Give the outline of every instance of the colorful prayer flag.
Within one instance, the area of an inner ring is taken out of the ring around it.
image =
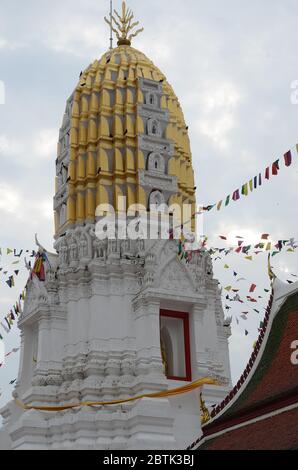
[[[285,165],[287,167],[289,167],[290,166],[292,162],[292,158],[291,151],[289,151],[284,155]]]
[[[278,175],[279,167],[279,160],[275,161],[272,165],[272,175]]]
[[[242,188],[241,192],[243,196],[244,195],[247,196],[248,194],[248,187],[247,183],[243,185]]]
[[[237,191],[234,191],[232,198],[235,202],[236,201],[240,199],[239,189],[235,190]]]
[[[259,174],[259,186],[263,185],[262,184],[262,176],[260,172]]]

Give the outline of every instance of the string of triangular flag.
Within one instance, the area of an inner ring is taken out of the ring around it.
[[[253,255],[258,255],[265,252],[270,252],[270,255],[273,257],[281,253],[285,250],[289,253],[294,253],[298,246],[298,241],[295,241],[295,238],[279,240],[277,242],[269,241],[270,234],[263,234],[261,237],[261,241],[256,244],[252,244],[246,245],[245,240],[241,237],[237,236],[236,239],[239,239],[237,245],[239,246],[231,246],[227,248],[217,247],[213,247],[209,248],[209,253],[212,255],[218,254],[214,261],[222,259],[223,254],[225,257],[232,253],[243,254],[245,255],[245,259],[252,261],[253,259]],[[219,238],[224,241],[227,241],[228,237],[223,235],[219,235]]]
[[[233,315],[229,318],[235,317],[238,326],[241,320],[247,321],[248,315],[252,312],[260,314],[262,309],[266,311],[266,306],[256,308],[252,308],[248,303],[249,302],[253,303],[254,305],[263,300],[263,296],[257,294],[256,291],[258,287],[256,283],[249,283],[248,295],[246,295],[246,300],[241,299],[239,293],[239,289],[233,289],[232,285],[227,286],[222,290],[228,292],[226,295],[225,300],[229,302],[233,302],[237,301],[243,304],[248,306],[248,311],[243,311],[239,314]],[[276,277],[271,264],[271,256],[269,252],[268,257],[268,275],[270,282],[272,292],[272,286],[273,281]],[[263,327],[263,321],[261,320],[259,324],[258,331],[260,332]],[[269,288],[265,288],[261,289],[267,294],[271,293]],[[233,308],[225,304],[225,309],[229,311]],[[233,270],[233,276],[236,277],[240,275],[237,272]],[[248,281],[244,278],[239,278],[236,282],[244,281]],[[230,293],[232,292],[237,294],[234,297],[230,298]],[[247,329],[245,329],[245,336],[248,336],[249,333]],[[298,278],[297,274],[291,274],[292,277]],[[226,269],[230,269],[230,266],[226,265],[225,266]],[[288,279],[288,283],[292,283],[295,281],[289,281]],[[253,298],[250,294],[254,294]]]
[[[16,348],[12,349],[9,353],[6,353],[4,357],[7,358],[13,354],[17,353],[20,349],[21,348]],[[0,363],[0,368],[3,367],[4,364],[2,363]]]
[[[245,258],[253,262],[253,257],[249,256],[251,249],[260,249],[254,254],[264,253],[268,253],[268,272],[271,282],[274,275],[270,263],[271,256],[274,256],[282,251],[285,247],[289,247],[286,252],[294,252],[298,245],[294,238],[292,238],[285,240],[280,240],[276,243],[269,240],[270,234],[265,233],[261,235],[261,241],[255,245],[244,245],[244,238],[240,236],[235,236],[238,241],[238,247],[222,248],[208,248],[207,245],[208,237],[204,237],[200,242],[200,248],[206,251],[208,250],[211,256],[213,256],[218,253],[224,253],[226,256],[233,252],[246,254]],[[248,307],[248,311],[242,311],[240,316],[236,316],[236,321],[239,325],[239,318],[246,321],[251,310],[259,315],[260,311],[260,308],[253,308],[251,304],[255,305],[264,297],[260,295],[256,296],[250,294],[254,294],[257,288],[257,284],[254,282],[249,284],[249,291],[245,297],[245,301],[240,297],[238,287],[237,289],[230,285],[222,288],[229,293],[226,296],[226,301],[235,302],[240,302]],[[194,251],[187,251],[187,241],[182,234],[178,244],[178,258],[182,260],[183,259],[188,263],[191,261]],[[232,269],[234,278],[238,278],[238,272],[227,264],[223,267],[226,269]],[[239,283],[241,281],[247,281],[243,276],[235,280]],[[227,241],[228,237],[221,235],[218,237],[222,240]],[[225,305],[225,309],[229,311],[231,308],[229,305]],[[264,288],[264,292],[268,294],[270,290]],[[229,294],[231,291],[234,295],[234,297],[230,298]],[[294,281],[288,279],[287,283],[293,283]],[[245,334],[246,336],[250,333],[245,329]],[[216,257],[215,260],[222,259],[221,257]],[[292,277],[298,277],[297,275],[293,274]],[[272,247],[274,251],[271,252]]]
[[[182,223],[186,226],[191,223],[192,219],[198,215],[202,215],[204,213],[212,211],[216,207],[218,212],[224,207],[230,206],[231,201],[235,202],[240,200],[242,196],[246,197],[261,186],[265,180],[270,181],[270,175],[277,176],[279,172],[281,164],[281,158],[275,160],[268,166],[267,166],[263,172],[257,173],[257,175],[250,179],[245,183],[228,195],[221,199],[217,203],[201,206],[198,212],[192,213],[192,218]],[[293,159],[292,152],[298,153],[298,144],[290,148],[283,156],[284,166],[287,168],[292,165]],[[181,225],[178,225],[172,228],[175,229],[182,229]]]
[[[263,172],[257,173],[257,175],[251,178],[239,188],[235,190],[230,194],[226,196],[216,203],[205,206],[202,207],[198,214],[200,214],[203,212],[209,212],[216,207],[219,212],[223,207],[227,207],[233,200],[235,202],[240,200],[242,196],[247,197],[251,193],[260,187],[261,187],[264,181],[269,181],[271,176],[277,176],[279,173],[282,160],[281,158],[275,160],[268,166],[267,166]],[[284,166],[287,168],[292,165],[293,159],[292,152],[295,151],[298,153],[298,143],[284,154],[283,157]]]
[[[189,243],[182,233],[181,237],[178,241],[178,255],[179,259],[185,259],[188,264],[191,261],[193,254],[203,249],[207,250],[211,256],[217,255],[214,259],[215,263],[218,260],[222,260],[222,256],[226,257],[232,253],[243,254],[245,259],[249,261],[253,261],[254,255],[258,255],[262,253],[269,253],[273,257],[281,253],[285,250],[289,253],[294,253],[298,246],[298,242],[294,238],[279,240],[276,242],[269,240],[270,234],[262,234],[260,242],[253,244],[246,245],[243,237],[237,236],[234,238],[238,239],[237,246],[230,246],[226,248],[222,247],[208,247],[207,242],[209,241],[207,236],[203,237],[197,244],[196,249],[189,250]],[[228,241],[228,237],[224,235],[219,235],[219,238],[224,241]]]
[[[19,296],[19,298],[17,302],[12,307],[9,312],[3,319],[0,323],[0,325],[4,331],[8,334],[11,331],[12,327],[19,316],[22,312],[23,310],[22,305],[22,301],[26,300],[25,299],[25,291],[23,291]],[[0,331],[0,340],[3,340],[3,337]]]
[[[0,247],[0,256],[4,253],[9,256],[9,255],[13,255],[13,257],[20,258],[21,258],[22,255],[26,254],[30,256],[30,257],[34,257],[36,256],[36,252],[34,250],[28,249],[24,249],[8,248],[4,248]],[[3,249],[3,253],[2,251]]]
[[[237,302],[244,306],[242,307],[246,306],[249,310],[242,311],[237,315],[231,315],[235,316],[238,326],[240,319],[245,321],[248,319],[248,315],[252,312],[255,313],[260,314],[260,307],[256,308],[252,308],[259,302],[262,301],[264,297],[255,293],[259,286],[254,282],[249,281],[240,275],[238,271],[226,264],[225,264],[223,269],[231,270],[232,275],[236,282],[237,282],[237,286],[229,285],[222,287],[222,293],[224,297],[223,302],[225,310],[229,313],[232,308],[230,304],[229,305],[226,303]],[[240,295],[239,282],[243,282],[243,281],[247,282],[247,291],[244,297]],[[271,291],[265,288],[261,290],[267,294]]]
[[[33,250],[19,250],[10,248],[6,248],[5,250],[5,254],[9,256],[13,255],[14,258],[18,258],[18,260],[11,263],[11,265],[15,267],[20,263],[22,254],[23,255],[28,254],[30,258],[36,257],[36,252]],[[20,267],[19,269],[15,269],[11,272],[2,266],[0,266],[0,273],[4,275],[7,279],[5,281],[9,288],[11,288],[15,287],[15,277],[19,275],[20,271]],[[0,255],[2,255],[2,250],[0,247]]]
[[[22,313],[22,306],[21,301],[25,301],[25,290],[23,290],[19,297],[18,301],[15,304],[10,310],[9,312],[0,323],[0,324],[6,333],[9,333],[13,325],[20,313]],[[35,253],[35,259],[34,266],[30,274],[30,279],[33,276],[37,276],[40,281],[45,281],[45,271],[44,262],[48,259],[46,253],[42,252],[37,252],[39,253]],[[0,332],[0,339],[4,340],[3,338]]]

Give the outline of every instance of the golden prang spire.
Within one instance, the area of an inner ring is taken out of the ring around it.
[[[139,25],[139,21],[132,23],[134,16],[132,10],[126,7],[125,0],[122,3],[122,15],[121,17],[115,9],[114,12],[116,16],[111,15],[110,21],[106,17],[104,18],[107,23],[115,33],[117,37],[118,41],[118,46],[125,45],[131,46],[131,39],[136,36],[144,30],[144,28],[141,28],[129,35],[129,34],[135,27]]]

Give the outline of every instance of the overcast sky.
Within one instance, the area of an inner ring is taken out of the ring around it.
[[[298,0],[241,0],[187,0],[183,2],[176,0],[130,0],[129,5],[146,30],[135,40],[133,46],[144,52],[166,75],[180,100],[189,129],[196,179],[198,201],[208,204],[216,202],[236,189],[298,142],[298,106],[291,103],[291,83],[298,79],[297,57],[298,35]],[[5,104],[0,104],[0,218],[1,228],[0,247],[34,248],[34,233],[38,232],[41,242],[51,249],[53,238],[53,216],[52,205],[57,139],[67,97],[72,93],[81,71],[107,51],[110,33],[102,18],[109,10],[109,0],[1,0],[0,31],[0,80],[5,86]],[[292,167],[281,170],[280,175],[249,196],[219,212],[214,211],[205,216],[204,231],[213,245],[219,245],[218,234],[231,234],[230,245],[236,235],[245,236],[247,241],[258,242],[261,233],[271,233],[273,241],[297,236],[297,209],[298,157],[295,153]],[[215,273],[224,286],[233,282],[233,268],[248,280],[242,284],[242,294],[246,295],[250,282],[258,284],[258,295],[264,296],[264,288],[268,287],[265,255],[261,255],[252,263],[235,254],[215,264]],[[233,380],[238,378],[251,352],[261,315],[252,315],[238,326],[234,320],[230,348]],[[18,358],[15,354],[0,371],[0,405],[9,399],[12,389],[7,383],[16,378]],[[9,289],[1,274],[0,295],[0,310],[3,318],[25,284],[25,275],[20,276],[14,289]],[[276,272],[284,281],[298,271],[296,254],[285,253],[273,259]],[[6,352],[19,345],[16,325],[13,332],[5,336]],[[6,266],[9,259],[3,257],[1,265]],[[265,297],[260,303],[260,308],[268,302]],[[118,0],[113,3],[119,9],[122,2]],[[244,336],[244,328],[249,329],[249,336]],[[232,269],[223,269],[225,262]]]

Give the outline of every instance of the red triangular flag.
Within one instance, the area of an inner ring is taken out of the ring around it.
[[[278,175],[279,165],[279,160],[278,160],[272,164],[272,175]]]
[[[250,293],[253,293],[255,290],[257,286],[258,285],[252,284],[249,290]]]
[[[284,156],[285,163],[285,167],[286,165],[287,167],[291,165],[292,161],[292,158],[291,151],[288,151]]]
[[[235,202],[236,201],[240,199],[239,189],[235,190],[237,191],[234,191],[232,198]]]

